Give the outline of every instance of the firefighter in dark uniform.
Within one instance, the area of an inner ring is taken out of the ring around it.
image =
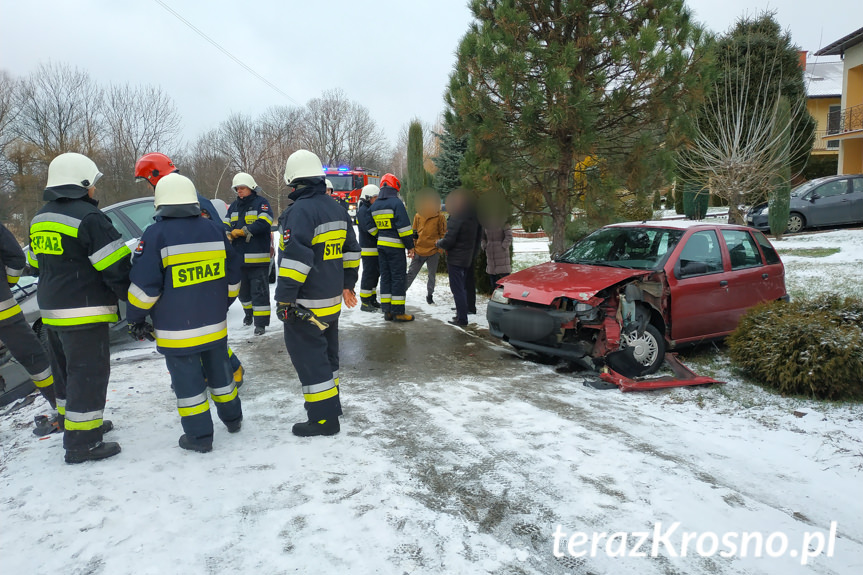
[[[315,154],[306,150],[298,150],[287,159],[284,181],[293,189],[289,196],[294,203],[280,215],[279,275],[276,289],[277,317],[285,323],[284,334],[286,346],[301,383],[309,421],[295,424],[291,432],[298,436],[335,435],[340,429],[338,417],[342,414],[339,393],[338,323],[342,301],[350,308],[357,304],[353,289],[356,283],[360,261],[360,250],[348,214],[325,194],[325,180],[321,162]]]
[[[413,315],[405,314],[406,284],[406,269],[405,248],[409,257],[413,257],[414,250],[412,223],[409,219],[404,204],[398,196],[401,182],[392,174],[385,174],[381,179],[380,193],[370,211],[377,230],[377,243],[380,271],[380,299],[385,320],[406,322],[414,319]]]
[[[168,156],[160,153],[148,153],[139,158],[135,166],[135,173],[136,181],[147,181],[154,189],[160,179],[171,173],[178,173],[179,171]],[[230,226],[227,222],[225,217],[211,201],[197,192],[197,199],[201,209],[201,215],[216,222],[221,222],[226,232],[230,232]],[[241,362],[229,347],[228,352],[234,380],[238,387],[242,385],[244,370]]]
[[[56,404],[49,356],[25,318],[11,291],[11,287],[17,284],[26,264],[26,257],[18,242],[10,231],[0,223],[0,268],[5,268],[6,282],[0,281],[0,338],[12,355],[25,369],[40,392],[54,410]],[[60,430],[56,416],[48,430]]]
[[[347,201],[342,197],[335,195],[334,190],[333,184],[329,179],[325,179],[326,190],[326,194],[337,202],[338,202],[341,207],[347,211],[349,210],[349,206]]]
[[[181,448],[205,453],[212,449],[213,427],[207,390],[216,407],[218,415],[231,433],[239,431],[242,423],[241,403],[231,374],[227,348],[227,310],[239,292],[241,258],[231,247],[221,225],[201,216],[194,185],[188,178],[179,174],[170,174],[160,179],[155,191],[155,205],[160,219],[145,230],[135,251],[128,294],[128,321],[133,339],[151,338],[154,331],[157,350],[164,355],[176,395],[184,433],[178,441]],[[148,313],[154,322],[152,326],[145,321]]]
[[[371,208],[378,196],[380,189],[375,184],[368,184],[362,188],[359,206],[357,212],[359,244],[361,248],[362,272],[360,283],[361,310],[367,312],[376,312],[381,308],[381,304],[377,301],[377,286],[380,275],[379,266],[379,259],[376,236],[378,232],[371,215]]]
[[[37,214],[31,222],[29,262],[40,278],[37,297],[44,325],[47,329],[59,418],[64,427],[65,462],[74,463],[107,458],[121,452],[117,442],[102,442],[103,434],[113,426],[103,415],[110,372],[109,325],[118,320],[118,298],[125,300],[129,284],[130,252],[108,217],[99,210],[94,199],[95,185],[101,174],[92,160],[78,153],[63,153],[49,164],[47,185],[43,198],[48,202]]]
[[[232,244],[243,257],[242,274],[242,285],[239,298],[245,313],[244,325],[255,325],[254,335],[262,335],[269,324],[271,311],[268,277],[272,239],[271,231],[273,215],[268,201],[258,195],[260,189],[250,174],[240,172],[234,176],[232,186],[238,196],[228,209],[228,217],[231,228]]]

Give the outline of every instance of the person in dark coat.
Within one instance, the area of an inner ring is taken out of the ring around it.
[[[479,227],[475,212],[471,207],[469,195],[463,190],[455,190],[447,196],[446,205],[449,216],[446,233],[444,237],[436,242],[436,246],[447,251],[447,265],[451,289],[456,305],[456,316],[448,322],[454,325],[463,326],[468,325],[467,317],[469,310],[468,285],[468,275],[473,275],[472,265],[477,249],[477,238]]]

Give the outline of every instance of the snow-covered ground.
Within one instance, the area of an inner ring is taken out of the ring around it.
[[[0,418],[0,574],[60,572],[74,574],[323,573],[668,574],[863,574],[863,406],[780,398],[735,376],[721,352],[698,351],[697,362],[727,385],[630,394],[584,387],[590,375],[524,361],[487,337],[484,297],[478,296],[475,324],[466,331],[443,323],[454,314],[446,276],[439,274],[434,306],[425,303],[426,276],[423,271],[408,292],[408,308],[418,316],[413,324],[395,325],[357,309],[346,311],[341,319],[343,432],[334,438],[297,439],[290,434],[290,424],[303,419],[302,398],[276,323],[263,337],[253,338],[236,304],[229,315],[230,342],[248,370],[241,394],[246,422],[240,434],[228,434],[217,422],[214,452],[207,454],[186,453],[175,445],[181,430],[163,359],[146,344],[130,344],[114,351],[107,414],[117,427],[108,437],[121,443],[124,452],[108,461],[69,466],[62,463],[62,438],[52,435],[40,441],[31,434],[33,416],[47,410],[42,400]],[[790,544],[786,557],[698,557],[693,540],[686,557],[675,557],[661,546],[659,556],[637,557],[608,557],[605,540],[614,532],[664,531],[680,521],[671,543],[680,551],[679,531],[722,534],[733,532],[785,533]],[[842,230],[779,241],[781,249],[839,246],[840,253],[825,257],[784,256],[791,290],[852,289],[860,285],[863,230]],[[595,557],[570,555],[565,538],[554,547],[557,527],[565,534],[606,532]],[[837,522],[833,554],[800,562],[806,532],[828,534],[832,521]],[[516,240],[516,269],[547,259],[547,244],[544,240]],[[831,265],[828,284],[820,264]]]

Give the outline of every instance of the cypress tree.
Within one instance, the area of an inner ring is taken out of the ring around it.
[[[405,199],[406,207],[410,218],[413,219],[416,212],[415,205],[417,192],[425,186],[426,174],[423,163],[424,158],[423,137],[423,131],[421,123],[416,119],[410,123],[408,133],[407,156],[407,177]]]
[[[779,152],[782,156],[781,168],[775,178],[775,183],[770,193],[768,204],[768,221],[771,233],[780,240],[787,226],[790,213],[791,171],[791,164],[789,156],[792,135],[791,130],[787,128],[790,121],[790,105],[788,99],[783,96],[780,100],[774,129],[779,140]]]

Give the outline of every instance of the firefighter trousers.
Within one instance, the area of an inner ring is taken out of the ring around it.
[[[66,450],[85,449],[91,445],[102,440],[102,423],[110,372],[109,323],[100,323],[72,330],[55,330],[48,326],[47,331],[58,413],[63,419],[65,429],[63,444]]]
[[[304,406],[310,421],[318,421],[328,419],[342,415],[339,391],[339,361],[338,318],[326,322],[330,325],[324,332],[309,322],[298,321],[284,324],[284,335],[286,347],[301,384],[305,402]]]
[[[229,424],[242,419],[242,411],[240,399],[231,373],[226,342],[222,341],[217,347],[185,355],[165,355],[166,364],[170,374],[177,399],[178,410],[184,432],[190,440],[197,442],[210,442],[213,436],[213,423],[211,415],[208,394],[215,404],[218,417],[222,422]]]
[[[362,263],[362,273],[360,283],[360,296],[363,303],[371,303],[375,298],[377,285],[380,277],[379,261],[379,257],[376,253],[375,255],[365,255],[361,257]]]
[[[380,301],[383,312],[387,312],[397,315],[405,314],[406,274],[406,266],[405,249],[379,246],[380,284]]]
[[[36,386],[52,408],[56,407],[55,393],[53,383],[53,378],[48,351],[43,346],[22,313],[19,312],[10,317],[0,321],[0,338],[12,355],[28,373]]]
[[[268,280],[268,266],[243,266],[242,271],[242,280],[239,295],[239,299],[246,315],[253,315],[254,326],[269,326],[271,310],[270,305],[270,294]]]

